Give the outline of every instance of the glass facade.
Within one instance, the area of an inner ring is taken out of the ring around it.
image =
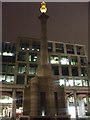
[[[48,52],[53,52],[53,46],[51,42],[48,42]]]
[[[21,74],[25,74],[26,70],[26,64],[21,64],[23,63],[20,64],[19,62],[18,69],[18,73]]]
[[[37,68],[37,64],[31,64],[29,68],[29,74],[34,74],[35,76]]]
[[[53,42],[49,41],[48,44],[48,48],[49,64],[51,67],[53,74],[60,78],[58,81],[60,86],[64,85],[65,86],[86,86],[88,85],[88,81],[87,76],[88,78],[87,69],[87,58],[85,54],[84,46],[74,45],[66,43]],[[24,41],[21,39],[16,53],[15,49],[16,50],[15,46],[12,46],[13,50],[9,51],[7,45],[3,45],[3,49],[2,56],[7,57],[11,57],[9,53],[13,53],[15,56],[15,52],[16,54],[17,67],[15,66],[15,62],[10,61],[9,63],[3,62],[2,67],[2,77],[0,74],[0,81],[4,83],[12,83],[14,82],[14,78],[15,70],[15,68],[17,72],[16,79],[16,84],[24,84],[25,80],[28,80],[26,81],[27,85],[28,83],[37,73],[37,68],[40,61],[39,62],[40,56],[40,41],[29,41],[28,39]],[[75,77],[78,77],[78,80],[75,79]],[[8,60],[5,57],[6,61]]]
[[[29,53],[29,62],[37,62],[37,54],[35,53]]]
[[[69,71],[68,66],[62,66],[62,75],[69,76]]]
[[[56,52],[60,53],[64,53],[64,49],[63,44],[56,43],[55,45],[56,47]]]
[[[78,65],[78,63],[77,56],[71,56],[71,65]]]
[[[51,55],[50,58],[50,63],[53,64],[59,64],[59,60],[58,55]]]
[[[67,53],[68,54],[74,54],[74,46],[72,45],[66,45]]]
[[[61,65],[69,65],[69,60],[68,56],[61,56],[61,57],[60,61]]]
[[[72,67],[72,76],[78,76],[79,75],[78,72],[78,67]]]
[[[18,52],[18,59],[16,60],[21,61],[26,61],[26,53],[24,52]]]

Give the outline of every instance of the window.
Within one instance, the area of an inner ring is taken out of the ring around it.
[[[51,55],[50,58],[50,63],[53,64],[59,64],[58,55]]]
[[[35,53],[29,53],[29,62],[37,62],[37,54]]]
[[[29,70],[29,74],[36,74],[37,66],[36,64],[31,64]]]
[[[18,61],[25,61],[26,59],[26,53],[24,52],[18,52]]]
[[[68,76],[69,74],[68,66],[62,66],[62,75],[64,75]]]
[[[70,54],[74,54],[74,46],[72,45],[66,45],[67,53]]]
[[[83,79],[83,86],[88,86],[88,80],[87,79]]]
[[[80,57],[80,61],[82,66],[86,66],[87,64],[87,62],[86,57]]]
[[[59,79],[59,84],[60,86],[64,86],[65,84],[64,79],[62,78]]]
[[[84,51],[84,47],[82,46],[76,46],[77,54],[80,55],[85,55]]]
[[[6,72],[7,70],[7,65],[6,64],[2,64],[2,72]]]
[[[48,45],[48,52],[52,52],[53,50],[52,43],[49,42]]]
[[[14,53],[8,52],[3,52],[3,54],[1,55],[6,56],[14,56]]]
[[[21,40],[20,45],[20,49],[23,50],[29,50],[29,42],[22,42]]]
[[[24,84],[24,76],[22,75],[18,75],[16,80],[16,84]]]
[[[63,44],[56,43],[55,46],[56,44],[56,52],[63,53],[64,53],[64,49]]]
[[[32,44],[32,51],[40,51],[40,42],[38,42],[34,41]]]
[[[72,67],[72,76],[78,76],[78,68],[76,67]]]
[[[7,76],[6,77],[6,82],[11,83],[15,82],[14,81],[14,76],[9,75]]]
[[[75,86],[82,86],[82,81],[81,80],[77,78],[76,80],[75,78]]]
[[[68,56],[61,56],[61,57],[60,61],[61,65],[69,65],[69,60]]]
[[[78,63],[77,57],[75,56],[71,56],[71,65],[77,65]]]
[[[87,69],[85,68],[81,68],[81,76],[87,76]]]
[[[73,86],[73,80],[70,78],[66,78],[66,86]]]
[[[20,64],[19,62],[18,69],[18,73],[23,74],[26,72],[26,64]]]
[[[54,75],[59,75],[59,67],[57,66],[52,66],[52,70]]]
[[[5,83],[13,83],[14,81],[14,76],[10,75],[4,76],[6,75],[0,75],[0,82]]]
[[[0,75],[0,82],[5,83],[6,81],[5,75]]]
[[[15,65],[8,65],[8,73],[13,73],[14,74],[15,69]]]

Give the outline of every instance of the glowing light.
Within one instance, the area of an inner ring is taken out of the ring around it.
[[[0,99],[0,103],[12,103],[12,98],[8,98],[10,99]]]
[[[8,52],[10,53],[4,52],[3,51],[3,56],[13,56],[15,54]]]
[[[43,110],[42,112],[42,116],[45,116],[45,112]]]
[[[69,64],[69,60],[66,58],[61,58],[61,61],[60,61],[62,65]]]
[[[22,50],[25,50],[25,48],[22,48]]]
[[[41,13],[46,13],[47,12],[46,3],[43,1],[41,4],[41,8],[40,9]]]

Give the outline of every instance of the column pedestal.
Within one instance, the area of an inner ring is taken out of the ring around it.
[[[14,89],[13,88],[12,95],[13,102],[12,107],[12,118],[16,118],[16,90]]]

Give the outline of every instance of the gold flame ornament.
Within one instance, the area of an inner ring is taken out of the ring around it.
[[[43,1],[41,4],[41,8],[40,9],[41,13],[46,13],[47,11],[46,3]]]

